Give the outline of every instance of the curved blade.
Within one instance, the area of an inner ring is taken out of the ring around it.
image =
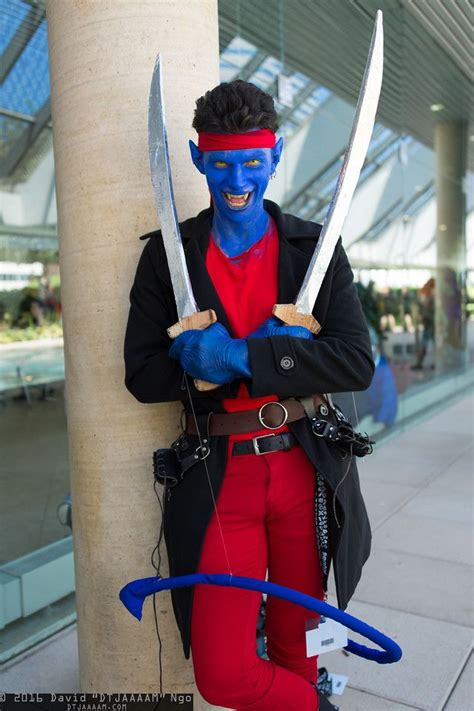
[[[148,116],[148,140],[150,167],[156,207],[160,223],[179,319],[189,316],[197,311],[197,307],[193,293],[185,258],[175,206],[171,175],[164,109],[161,67],[161,54],[157,55],[150,90]]]
[[[295,304],[300,313],[311,314],[329,264],[333,255],[334,249],[342,230],[367,152],[373,129],[382,82],[383,66],[383,25],[382,12],[378,9],[372,37],[369,53],[348,146],[332,200],[328,209],[321,233]]]

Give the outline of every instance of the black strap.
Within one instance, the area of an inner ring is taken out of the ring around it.
[[[232,455],[257,454],[265,454],[281,450],[287,451],[296,445],[296,438],[290,433],[283,433],[279,435],[265,435],[248,440],[235,443],[232,450]]]

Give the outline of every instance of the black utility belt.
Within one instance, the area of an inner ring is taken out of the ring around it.
[[[210,451],[207,439],[202,440],[202,445],[197,448],[186,453],[186,449],[190,449],[185,433],[169,447],[156,450],[153,454],[153,463],[155,479],[160,483],[170,487],[176,486],[182,479],[185,473],[194,465],[208,456]],[[290,433],[285,432],[280,434],[263,435],[247,440],[235,442],[232,449],[232,456],[251,454],[259,456],[279,451],[288,451],[297,444],[296,438]]]
[[[248,440],[238,441],[234,443],[232,450],[232,455],[236,456],[252,454],[259,456],[280,451],[288,451],[294,447],[297,443],[296,438],[290,432],[285,432],[278,435],[272,434],[258,436]]]
[[[362,457],[372,453],[374,443],[366,433],[356,432],[351,424],[336,405],[331,405],[330,408],[321,406],[318,411],[306,412],[314,435],[325,439],[327,443],[335,447],[344,459],[348,455]],[[169,488],[177,485],[183,478],[186,472],[196,464],[208,457],[210,452],[209,435],[209,416],[199,416],[199,418],[205,417],[207,423],[201,422],[206,435],[201,439],[198,447],[192,446],[185,431],[167,448],[158,449],[153,452],[153,466],[155,479]],[[254,454],[258,456],[282,450],[287,451],[297,444],[296,438],[289,432],[277,434],[269,434],[234,443],[231,455]],[[320,414],[329,415],[331,410],[334,416],[331,420],[324,419]]]

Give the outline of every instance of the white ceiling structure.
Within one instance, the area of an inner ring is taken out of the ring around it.
[[[271,183],[267,196],[278,201],[285,210],[322,223],[347,143],[377,7],[384,11],[385,43],[385,73],[377,121],[367,159],[342,237],[355,267],[432,268],[436,262],[436,214],[434,178],[433,129],[437,120],[461,121],[471,126],[473,111],[473,8],[468,0],[307,0],[218,0],[222,82],[238,78],[252,81],[275,96],[286,147],[277,178]],[[57,245],[53,162],[49,108],[49,78],[47,74],[46,23],[43,0],[0,0],[1,55],[0,76],[0,130],[9,140],[1,151],[0,226],[0,247],[25,245],[37,249],[52,249]],[[468,266],[474,266],[472,173],[466,185],[468,208]],[[289,106],[278,100],[277,83],[280,75],[287,77],[292,99]],[[473,166],[474,140],[465,147]],[[444,107],[437,112],[431,110],[433,103]]]
[[[276,83],[271,71],[285,74],[290,78],[304,76],[311,86],[323,85],[327,92],[323,102],[306,115],[295,131],[294,108],[281,124],[286,143],[285,154],[276,179],[270,186],[268,196],[280,202],[288,211],[319,222],[323,222],[348,139],[367,54],[376,8],[384,10],[385,47],[385,71],[378,116],[367,160],[344,228],[343,241],[354,266],[364,268],[377,267],[406,270],[406,280],[414,282],[413,269],[434,268],[436,264],[436,228],[435,157],[433,151],[434,126],[437,121],[458,121],[471,126],[473,111],[472,61],[472,8],[462,0],[443,3],[433,0],[428,3],[391,0],[332,0],[277,2],[219,0],[222,58],[228,61],[225,78],[241,78],[253,81],[266,90],[276,92]],[[473,201],[471,172],[465,182],[467,209],[467,265],[474,268]],[[306,99],[304,91],[295,86],[295,106]],[[237,58],[239,45],[242,49],[238,70],[231,71],[232,57]],[[474,166],[473,134],[465,150]],[[443,11],[436,16],[435,5],[443,5]],[[266,82],[262,81],[261,61],[265,68]],[[429,4],[431,9],[425,16],[422,9]],[[443,108],[436,112],[431,109],[436,103]]]
[[[385,55],[384,78],[378,113],[379,120],[386,126],[398,132],[407,133],[432,148],[435,121],[443,120],[474,122],[473,67],[474,7],[468,0],[300,0],[219,0],[219,19],[221,52],[237,34],[266,53],[283,61],[287,70],[299,71],[353,105],[357,100],[376,12],[380,7],[384,14]],[[435,114],[429,109],[434,103],[445,107]],[[452,44],[452,51],[448,53],[445,46]],[[453,45],[453,32],[459,41]]]

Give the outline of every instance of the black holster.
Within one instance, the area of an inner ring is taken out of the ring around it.
[[[173,487],[181,482],[185,473],[193,466],[207,457],[210,452],[210,441],[208,431],[209,414],[204,416],[197,416],[198,420],[202,420],[198,424],[200,430],[203,434],[197,447],[193,447],[190,441],[189,436],[186,432],[182,432],[176,441],[171,443],[170,447],[158,449],[153,452],[153,468],[155,480],[160,483],[166,485],[167,488]]]
[[[299,398],[311,423],[311,427],[314,434],[325,439],[329,443],[333,444],[344,457],[348,454],[362,457],[372,453],[375,442],[365,433],[356,432],[353,426],[340,409],[333,401],[331,397],[326,396],[328,406],[323,406],[316,411],[312,398]]]

